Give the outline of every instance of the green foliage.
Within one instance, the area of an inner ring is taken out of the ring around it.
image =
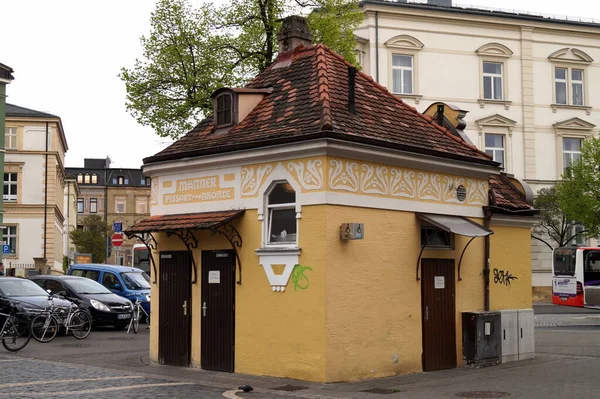
[[[70,264],[70,260],[68,256],[63,256],[63,271],[66,273],[68,269]]]
[[[92,262],[97,263],[104,263],[106,256],[106,244],[105,237],[110,232],[110,228],[106,222],[102,220],[101,216],[97,215],[90,215],[83,220],[83,229],[78,229],[70,232],[69,234],[71,239],[79,252],[92,254]]]
[[[158,0],[156,10],[152,13],[150,36],[142,36],[143,60],[136,59],[133,68],[122,68],[119,76],[126,86],[127,95],[126,108],[142,125],[151,126],[160,137],[177,138],[188,131],[204,117],[212,112],[211,95],[217,88],[241,86],[272,63],[277,55],[277,34],[283,17],[293,14],[307,15],[314,43],[325,43],[352,63],[356,63],[353,30],[362,22],[362,13],[358,7],[358,0],[233,0],[219,9],[208,3],[197,9],[192,8],[186,0]]]
[[[533,237],[544,242],[551,248],[553,247],[540,237],[547,235],[560,247],[567,246],[575,237],[582,233],[573,234],[573,228],[579,224],[568,217],[560,206],[556,187],[546,188],[540,190],[534,204],[535,208],[540,210],[540,223],[535,229]]]
[[[558,199],[561,209],[573,219],[576,220],[586,228],[586,237],[596,237],[600,236],[600,139],[593,137],[584,141],[582,148],[581,160],[572,164],[568,169],[557,186]]]

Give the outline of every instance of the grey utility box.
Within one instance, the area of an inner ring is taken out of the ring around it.
[[[496,365],[500,363],[502,354],[501,327],[501,317],[500,312],[462,312],[463,350],[463,356],[465,365],[478,368],[488,366]]]
[[[502,339],[502,363],[513,361],[531,359],[535,357],[534,332],[534,318],[533,309],[520,309],[516,310],[501,310],[501,317]]]

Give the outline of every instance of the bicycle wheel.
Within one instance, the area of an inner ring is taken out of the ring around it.
[[[9,351],[14,352],[18,351],[24,348],[30,341],[32,332],[29,324],[27,321],[12,317],[6,324],[2,342],[3,346]]]
[[[39,342],[43,343],[47,343],[53,340],[56,336],[58,332],[59,328],[58,322],[55,317],[48,315],[44,314],[40,314],[33,319],[31,323],[31,331],[33,338]]]
[[[132,320],[133,325],[133,329],[134,333],[138,333],[139,329],[140,316],[140,309],[139,307],[135,307],[132,317],[133,317],[133,322]]]
[[[92,321],[91,316],[86,312],[81,310],[77,310],[72,316],[68,327],[71,332],[76,339],[85,339],[90,334],[91,330]]]

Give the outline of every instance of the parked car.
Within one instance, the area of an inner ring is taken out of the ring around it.
[[[30,280],[18,277],[8,277],[2,276],[0,279],[0,307],[4,308],[7,304],[7,302],[14,303],[20,312],[31,316],[46,308],[49,304],[49,293],[39,286]],[[54,298],[54,304],[62,310],[59,311],[66,313],[72,303],[66,299]]]
[[[63,276],[40,275],[30,277],[30,279],[44,289],[49,291],[53,294],[58,294],[75,303],[79,306],[88,310],[92,317],[94,326],[102,326],[111,325],[118,329],[123,329],[128,325],[132,314],[132,305],[131,301],[113,293],[99,283],[88,278],[73,276]]]
[[[68,268],[67,274],[70,275],[89,278],[103,285],[112,292],[133,302],[137,299],[141,302],[142,306],[147,313],[150,314],[150,278],[144,271],[138,268],[101,264],[74,264]]]

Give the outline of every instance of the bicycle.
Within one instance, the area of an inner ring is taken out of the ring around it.
[[[6,318],[0,330],[0,338],[4,347],[9,351],[16,352],[24,348],[29,342],[31,338],[31,330],[27,320],[18,317],[18,310],[16,306],[17,303],[9,303],[9,309],[8,313],[0,312],[0,316],[5,316]]]
[[[139,323],[141,316],[141,311],[146,315],[146,321],[149,327],[150,322],[150,318],[149,314],[145,311],[137,297],[136,300],[133,304],[132,315],[130,322],[128,326],[127,335],[132,327],[134,333],[138,333],[139,329]]]
[[[50,305],[39,314],[32,319],[31,326],[32,337],[39,342],[44,343],[52,341],[57,335],[60,325],[64,326],[67,334],[70,332],[76,339],[82,340],[88,337],[91,331],[92,320],[90,315],[84,310],[80,308],[75,304],[71,304],[68,309],[58,307],[54,305],[53,299],[59,297],[58,294],[49,296]],[[66,315],[60,314],[66,312]]]

